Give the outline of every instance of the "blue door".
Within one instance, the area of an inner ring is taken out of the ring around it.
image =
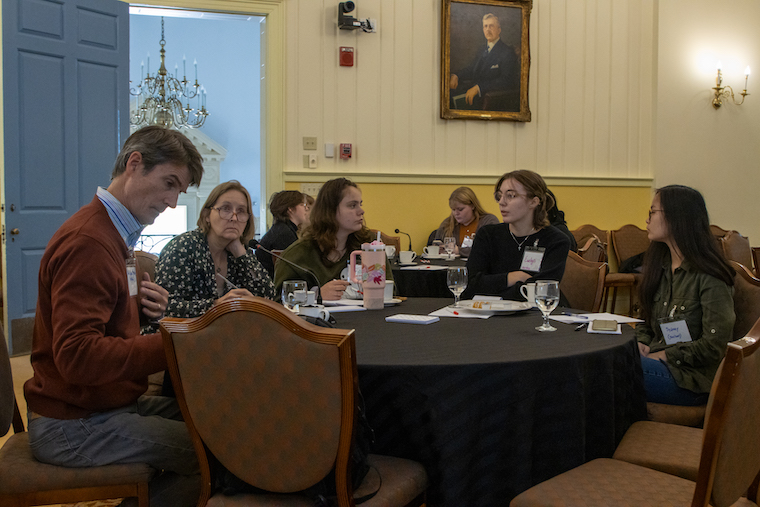
[[[7,270],[3,275],[7,288],[6,304],[8,321],[5,326],[11,354],[31,351],[31,333],[36,304],[39,264],[48,240],[66,219],[92,199],[98,185],[107,186],[115,158],[128,133],[129,39],[128,4],[114,0],[2,0],[5,195],[3,211],[5,215],[4,238]]]

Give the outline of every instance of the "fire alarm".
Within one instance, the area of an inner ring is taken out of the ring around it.
[[[340,158],[346,160],[351,158],[352,154],[352,144],[348,143],[341,143],[339,149],[340,147]]]
[[[339,56],[340,62],[340,66],[354,66],[354,47],[340,47]]]

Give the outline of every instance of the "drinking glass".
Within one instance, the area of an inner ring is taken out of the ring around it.
[[[307,285],[305,281],[301,280],[287,280],[283,282],[282,289],[282,304],[287,308],[292,310],[298,301],[296,301],[295,295],[295,291],[300,290],[307,290]]]
[[[447,271],[447,285],[454,295],[455,299],[454,303],[454,307],[459,306],[459,298],[461,294],[467,287],[467,267],[450,267]]]
[[[445,237],[443,241],[444,241],[444,248],[447,253],[448,258],[451,259],[456,246],[456,241],[454,237]]]
[[[557,329],[550,325],[548,321],[549,314],[556,308],[559,302],[559,283],[556,281],[537,281],[535,291],[535,301],[543,316],[543,324],[535,329],[542,331],[554,331]]]

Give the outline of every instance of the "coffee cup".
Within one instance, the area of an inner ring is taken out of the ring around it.
[[[535,293],[536,283],[526,283],[521,286],[520,289],[521,294],[526,298],[527,302],[534,306],[535,304]]]
[[[393,259],[396,253],[396,247],[392,245],[386,245],[385,250],[387,259]]]
[[[416,257],[416,253],[412,251],[402,251],[400,252],[399,253],[399,260],[400,262],[405,264],[412,263]]]
[[[300,315],[308,316],[324,320],[328,320],[330,316],[329,311],[321,305],[308,306],[304,305],[298,305],[296,308],[296,312]]]
[[[425,247],[424,246],[423,252],[427,255],[439,255],[440,253],[440,246],[436,245],[429,245]]]
[[[295,299],[298,304],[304,304],[312,306],[316,304],[316,295],[315,291],[309,290],[296,290],[294,294]]]
[[[389,301],[393,299],[394,293],[393,295],[394,289],[394,281],[392,280],[386,280],[386,284],[384,290],[384,301],[388,302]]]

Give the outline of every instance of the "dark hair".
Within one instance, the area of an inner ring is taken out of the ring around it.
[[[191,176],[190,185],[199,185],[204,171],[202,163],[203,158],[190,140],[183,134],[178,131],[155,125],[145,127],[136,131],[126,140],[122,149],[116,159],[111,178],[113,179],[122,174],[126,169],[127,161],[132,153],[137,152],[141,154],[145,173],[149,172],[158,164],[171,163],[188,167]]]
[[[327,262],[327,256],[335,247],[339,227],[336,216],[339,205],[349,187],[358,188],[356,184],[345,178],[338,178],[328,181],[322,186],[318,194],[311,212],[309,224],[302,235],[316,242],[320,250],[323,263]],[[348,250],[353,250],[359,248],[363,242],[371,241],[372,235],[371,231],[363,223],[362,230],[349,234],[346,244]]]
[[[547,217],[547,211],[555,205],[554,198],[549,193],[545,182],[539,174],[529,170],[517,170],[503,174],[495,185],[494,194],[500,191],[500,187],[505,180],[510,179],[514,180],[521,184],[526,190],[528,200],[536,197],[540,200],[539,204],[534,210],[533,227],[537,230],[547,227],[550,223]]]
[[[247,210],[249,217],[240,239],[244,246],[252,239],[255,233],[255,218],[252,211],[252,204],[250,195],[246,188],[236,180],[231,180],[217,185],[210,193],[201,210],[197,223],[198,226],[204,234],[208,235],[211,227],[207,220],[210,215],[211,209],[223,194],[231,190],[235,190],[240,192],[245,196],[247,203]]]
[[[274,223],[281,222],[286,222],[290,221],[289,210],[301,204],[305,204],[305,198],[302,192],[291,190],[285,190],[273,194],[270,200],[269,207],[274,219]]]
[[[701,272],[717,278],[731,287],[734,283],[734,271],[725,258],[716,239],[710,231],[709,218],[704,198],[697,190],[681,185],[670,185],[657,190],[656,194],[660,196],[660,207],[670,235],[676,246],[683,256],[684,260]],[[643,278],[640,288],[642,318],[649,322],[654,297],[662,277],[664,269],[671,269],[665,265],[669,254],[669,248],[666,243],[659,241],[652,241],[645,255],[643,271]]]

